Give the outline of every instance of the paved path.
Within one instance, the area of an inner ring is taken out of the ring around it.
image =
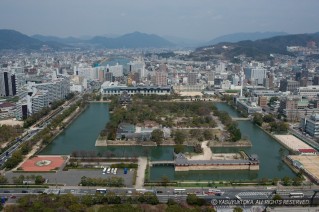
[[[207,146],[208,141],[203,141],[201,144],[202,150],[203,148],[203,153],[198,155],[190,156],[192,157],[187,156],[188,159],[191,160],[209,160],[211,159],[213,155],[211,150],[210,147]]]
[[[142,188],[144,187],[145,171],[147,167],[147,158],[145,157],[138,157],[138,164],[137,175],[136,179],[135,188]]]

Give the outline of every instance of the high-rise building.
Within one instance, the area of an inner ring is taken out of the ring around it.
[[[198,74],[193,72],[189,72],[191,73],[188,73],[188,84],[191,85],[195,85],[197,82],[197,76]]]
[[[113,82],[113,73],[109,72],[106,72],[105,75],[105,81],[108,81]]]
[[[114,66],[109,66],[109,72],[113,73],[113,76],[116,77],[122,77],[123,75],[123,65],[119,65],[118,63]]]
[[[16,79],[15,74],[13,74],[7,71],[0,71],[0,96],[12,96],[16,95]]]
[[[162,86],[167,86],[167,81],[168,73],[166,71],[162,71],[158,70],[157,72],[156,70],[155,77],[155,85]]]
[[[252,85],[253,84],[262,85],[266,76],[266,69],[260,66],[250,66],[246,68],[245,67],[244,72],[246,79],[250,81]]]
[[[298,81],[289,80],[285,79],[281,79],[283,80],[280,80],[280,84],[279,91],[285,92],[288,91],[293,92],[297,90],[299,88],[300,84]]]

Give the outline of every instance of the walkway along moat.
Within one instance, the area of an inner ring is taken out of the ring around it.
[[[231,153],[243,150],[249,154],[257,154],[260,161],[260,171],[255,171],[241,170],[237,171],[233,170],[229,171],[197,171],[175,172],[173,166],[161,166],[151,167],[150,180],[159,180],[162,176],[166,176],[173,180],[174,179],[184,181],[190,180],[195,181],[199,180],[206,181],[235,180],[246,180],[261,179],[265,178],[270,179],[275,177],[280,178],[285,176],[294,177],[295,175],[281,160],[280,151],[281,145],[256,126],[249,121],[238,121],[238,125],[241,131],[243,136],[251,140],[253,146],[250,148],[214,148],[211,150],[215,153],[226,152]],[[123,157],[147,156],[151,160],[173,160],[173,147],[169,146],[161,147],[121,146],[95,147],[95,142],[101,130],[109,120],[109,115],[107,103],[91,103],[87,109],[62,133],[49,145],[39,154],[45,155],[70,154],[75,151],[82,152],[94,151],[104,155]],[[215,103],[219,110],[227,111],[233,117],[238,117],[237,112],[232,108],[226,104],[222,103]],[[187,149],[191,152],[191,147]]]

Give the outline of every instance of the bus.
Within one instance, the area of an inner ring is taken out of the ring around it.
[[[107,193],[107,190],[102,188],[100,189],[96,189],[96,193],[105,194]]]
[[[173,193],[174,191],[174,194],[185,194],[186,193],[186,189],[174,189]]]
[[[303,198],[304,196],[304,194],[300,192],[301,193],[295,192],[297,193],[291,193],[289,194],[290,198]]]

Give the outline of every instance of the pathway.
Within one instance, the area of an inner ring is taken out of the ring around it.
[[[201,146],[203,150],[203,154],[201,154],[190,157],[187,156],[188,159],[191,160],[210,160],[212,158],[213,154],[210,148],[210,147],[207,146],[208,142],[209,141],[203,141],[201,144]]]
[[[135,188],[142,188],[144,187],[145,171],[147,167],[147,158],[145,157],[138,157],[138,164],[137,175],[136,179]]]

